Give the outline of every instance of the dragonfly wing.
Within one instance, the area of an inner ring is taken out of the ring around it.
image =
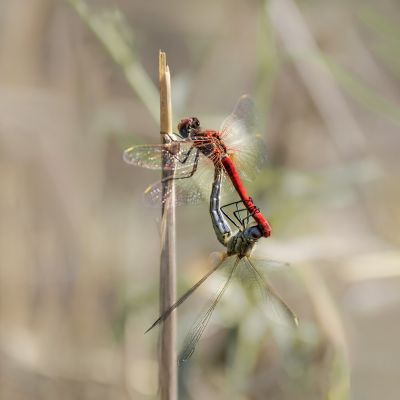
[[[183,347],[178,357],[178,364],[181,364],[186,361],[191,357],[195,350],[195,348],[203,333],[208,324],[213,312],[221,298],[228,288],[240,260],[239,258],[235,257],[231,257],[226,259],[226,265],[230,264],[231,268],[228,277],[226,281],[211,300],[211,304],[204,310],[196,320],[186,337],[184,341]],[[219,265],[221,266],[225,263],[223,262]]]
[[[211,191],[213,179],[213,165],[205,156],[200,156],[198,163],[197,170],[192,176],[190,176],[193,170],[193,164],[191,164],[191,169],[181,169],[175,174],[173,179],[175,190],[175,206],[188,205],[194,205],[198,204],[202,201],[208,201]],[[144,200],[145,204],[151,207],[160,207],[166,200],[171,193],[172,187],[170,184],[165,190],[163,187],[166,180],[161,180],[154,183],[147,188],[144,193]]]
[[[194,285],[186,292],[172,305],[165,311],[161,315],[146,331],[145,333],[149,332],[153,328],[166,320],[175,309],[180,306],[183,302],[189,298],[194,291],[198,288],[217,270],[224,264],[224,261],[221,261],[212,269],[205,275]]]
[[[260,135],[253,135],[252,137],[240,135],[242,136],[232,136],[231,144],[228,144],[228,148],[232,149],[229,153],[232,160],[238,172],[243,179],[250,180],[254,180],[265,164],[267,159],[265,142]]]
[[[267,306],[268,315],[277,318],[278,322],[285,322],[289,321],[292,325],[297,326],[298,322],[297,316],[295,314],[289,306],[272,286],[265,278],[250,257],[244,257],[244,261],[248,267],[248,272],[252,275],[252,279],[256,285],[263,299],[264,304]]]
[[[247,95],[243,95],[238,101],[233,111],[223,122],[220,128],[221,136],[227,146],[230,156],[242,178],[250,180],[255,178],[260,169],[262,168],[266,160],[266,147],[264,142],[258,132],[254,102],[252,101],[251,97]]]
[[[250,95],[242,95],[238,100],[236,104],[232,113],[225,118],[221,125],[220,130],[222,136],[224,137],[230,135],[231,130],[231,126],[239,122],[242,126],[243,133],[252,135],[256,127],[256,119],[255,104]]]
[[[179,180],[174,180],[175,192],[175,206],[179,206],[183,205],[192,204],[192,205],[197,204],[203,200],[203,196],[201,191],[194,182],[189,179],[187,179],[191,182],[182,182]],[[169,186],[165,189],[163,189],[164,183],[162,180],[154,183],[147,188],[144,193],[144,200],[145,204],[151,207],[160,207],[160,205],[165,203],[166,199],[171,195],[172,187],[173,186]]]
[[[208,201],[211,195],[212,185],[214,181],[215,171],[213,163],[205,157],[202,157],[202,161],[192,179],[200,189],[202,194],[202,197]],[[222,175],[221,190],[221,202],[223,203],[232,200],[233,196],[238,197],[234,187],[228,175],[224,172]]]
[[[150,169],[162,169],[164,159],[164,168],[168,170],[174,169],[178,170],[185,169],[189,169],[193,164],[193,153],[195,153],[192,148],[193,142],[174,141],[169,144],[141,145],[132,146],[124,151],[123,156],[124,161],[129,164]]]

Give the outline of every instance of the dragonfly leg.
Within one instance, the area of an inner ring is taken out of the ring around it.
[[[197,170],[200,153],[199,150],[197,150],[193,164],[193,167],[189,174],[184,176],[176,177],[172,177],[169,179],[173,179],[175,180],[180,179],[184,179],[192,177],[196,171]],[[191,151],[190,149],[189,151]],[[187,158],[186,159],[187,161]]]
[[[226,205],[221,206],[221,210],[222,209],[226,208],[233,205],[237,206],[235,205],[243,204],[243,201],[241,200],[237,201],[235,201],[230,203],[224,204]]]
[[[174,142],[175,141],[173,137],[168,133],[165,133],[165,135],[169,140],[170,142]]]
[[[193,176],[197,169],[199,159],[200,153],[199,155],[199,150],[197,150],[193,164],[193,167],[189,174],[188,174],[184,176],[174,177],[176,176],[169,176],[165,178],[162,179],[161,182],[168,182],[173,180],[184,179],[189,178]]]
[[[229,213],[225,211],[224,207],[221,207],[220,209],[222,213],[234,226],[240,230],[241,228],[241,227],[237,222],[238,219],[234,212],[235,219],[232,218]]]
[[[236,228],[241,229],[245,229],[249,222],[250,214],[247,209],[248,208],[239,208],[239,205],[243,205],[243,201],[239,200],[239,201],[232,202],[225,205],[221,207],[221,211],[224,215]],[[232,206],[235,206],[236,210],[233,213],[235,219],[234,220],[231,216],[232,212],[227,209]],[[243,211],[247,211],[247,215],[243,218],[241,216],[241,212],[245,212]]]
[[[247,226],[249,223],[251,215],[247,208],[241,208],[243,209],[238,209],[233,212],[234,217],[238,220],[243,229],[244,230]],[[244,217],[241,215],[244,211],[245,215]]]
[[[188,159],[194,148],[194,146],[192,146],[186,153],[182,153],[184,154],[184,158],[182,159],[181,159],[178,157],[174,156],[174,157],[178,162],[182,164],[186,163]]]

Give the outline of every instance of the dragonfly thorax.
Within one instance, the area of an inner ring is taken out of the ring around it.
[[[199,119],[195,117],[181,119],[177,126],[180,136],[184,139],[189,139],[193,141],[195,146],[206,156],[215,160],[219,159],[227,155],[227,149],[220,136],[219,132],[212,130],[205,130],[201,129]]]
[[[226,147],[220,137],[218,131],[198,130],[196,132],[192,131],[193,132],[192,137],[194,144],[206,157],[211,158],[213,162],[218,164],[220,160],[224,157],[228,155]]]

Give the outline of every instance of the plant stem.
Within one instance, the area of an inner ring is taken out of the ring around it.
[[[169,193],[167,198],[162,207],[161,239],[160,274],[160,313],[162,313],[170,307],[176,300],[176,261],[175,250],[176,246],[175,239],[175,210],[174,203],[175,197],[173,185],[173,180],[164,180],[163,187],[163,195]],[[161,331],[159,363],[160,396],[161,400],[177,400],[177,373],[176,350],[176,313],[172,312],[169,318],[162,324]],[[159,56],[160,100],[160,130],[162,143],[168,143],[169,140],[166,134],[172,132],[172,117],[171,94],[170,76],[169,69],[166,63],[166,54],[160,51]],[[163,179],[174,174],[174,171],[163,169],[162,174]],[[163,164],[167,161],[163,158]]]

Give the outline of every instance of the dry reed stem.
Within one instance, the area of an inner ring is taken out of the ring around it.
[[[162,225],[160,267],[160,313],[164,312],[172,304],[176,301],[176,291],[175,222],[174,191],[173,189],[162,207]],[[176,314],[174,311],[167,320],[162,324],[161,330],[159,364],[160,396],[161,400],[173,400],[177,399],[177,373],[176,350]],[[169,142],[166,133],[172,133],[172,116],[171,95],[170,76],[169,69],[166,63],[166,54],[160,51],[159,56],[160,100],[160,127],[161,139],[163,143]],[[164,182],[163,193],[168,193],[171,184],[173,186],[173,180]],[[174,172],[163,169],[162,174],[163,178],[170,176]]]

